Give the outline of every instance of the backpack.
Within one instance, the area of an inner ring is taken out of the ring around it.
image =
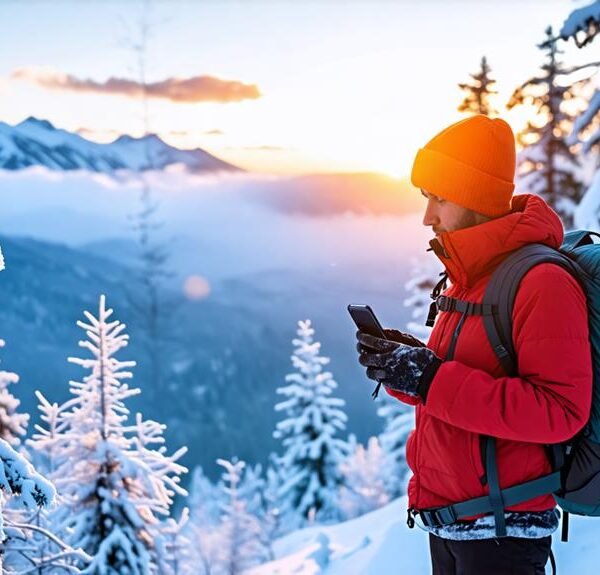
[[[496,459],[496,443],[494,437],[482,436],[482,454],[490,494],[486,496],[419,513],[425,524],[436,525],[450,524],[461,518],[485,513],[494,512],[496,536],[506,536],[504,508],[551,492],[562,511],[562,541],[568,541],[568,513],[587,516],[600,516],[600,234],[583,230],[567,232],[561,247],[557,250],[542,244],[526,245],[508,256],[495,270],[486,289],[482,303],[475,303],[439,295],[445,284],[445,277],[440,281],[432,294],[434,301],[428,320],[430,326],[438,311],[459,311],[463,315],[454,333],[447,359],[452,359],[458,336],[466,315],[482,315],[488,339],[507,375],[514,376],[518,374],[517,360],[512,338],[512,312],[517,291],[521,280],[532,267],[541,263],[552,263],[560,266],[574,276],[583,288],[587,300],[593,367],[593,393],[590,417],[583,430],[567,442],[545,446],[552,468],[552,473],[534,480],[502,490],[499,486]]]

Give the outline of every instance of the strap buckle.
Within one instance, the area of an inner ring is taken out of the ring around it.
[[[455,512],[452,506],[446,506],[448,507],[418,511],[420,517],[426,527],[439,527],[456,523],[457,517]]]
[[[448,312],[454,311],[456,304],[456,300],[445,295],[441,295],[436,298],[436,306],[438,310]]]

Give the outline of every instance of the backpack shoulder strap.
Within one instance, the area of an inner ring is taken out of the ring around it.
[[[521,281],[528,271],[537,265],[543,263],[550,263],[558,265],[578,278],[580,274],[579,266],[567,256],[559,251],[543,244],[529,244],[516,251],[506,258],[495,270],[485,291],[483,303],[491,305],[495,312],[491,315],[483,316],[483,320],[488,338],[507,375],[514,376],[518,374],[518,363],[512,337],[512,313],[517,292]]]

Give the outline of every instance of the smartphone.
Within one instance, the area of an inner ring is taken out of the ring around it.
[[[383,339],[387,339],[383,328],[369,305],[357,304],[348,304],[348,310],[357,327],[362,331],[370,335]]]

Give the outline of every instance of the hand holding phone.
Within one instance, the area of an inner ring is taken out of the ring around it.
[[[386,339],[414,347],[426,347],[425,343],[410,334],[394,329],[384,329],[381,325],[370,306],[362,304],[349,304],[348,310],[352,318],[360,331],[382,339]]]

